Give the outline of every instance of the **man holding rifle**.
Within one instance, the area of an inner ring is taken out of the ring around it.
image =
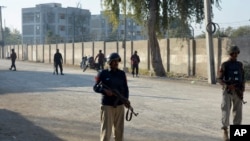
[[[119,69],[118,66],[119,62],[121,62],[121,59],[118,53],[111,53],[107,59],[107,62],[109,66],[109,69],[101,70],[103,71],[99,72],[96,78],[96,82],[93,88],[95,92],[100,93],[102,94],[101,117],[101,126],[100,141],[110,141],[110,136],[111,138],[112,131],[114,131],[114,140],[117,141],[123,141],[124,123],[124,107],[125,105],[128,109],[130,107],[130,103],[128,99],[129,97],[129,91],[127,83],[127,80],[125,72]],[[117,95],[118,93],[122,95],[126,100],[117,99]]]
[[[231,106],[233,106],[233,124],[236,125],[240,125],[242,121],[242,104],[244,104],[243,97],[243,93],[245,89],[245,81],[244,70],[242,62],[238,61],[237,60],[238,55],[240,52],[238,46],[230,46],[227,51],[228,51],[229,56],[230,56],[228,60],[223,63],[222,64],[220,69],[218,73],[218,81],[223,87],[223,94],[221,107],[222,113],[222,128],[220,128],[224,131],[223,134],[224,141],[229,141],[228,133],[229,121]]]

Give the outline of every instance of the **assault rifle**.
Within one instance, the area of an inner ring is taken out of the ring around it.
[[[246,104],[247,102],[248,101],[244,101],[243,96],[244,95],[243,90],[243,85],[240,83],[234,83],[231,81],[226,81],[225,84],[226,82],[226,87],[224,88],[227,92],[231,94],[232,93],[231,90],[228,89],[229,84],[230,85],[233,85],[235,87],[235,91],[237,95],[242,101],[243,104]]]
[[[126,115],[126,119],[127,121],[131,121],[133,115],[136,116],[138,116],[139,113],[135,113],[133,108],[130,103],[128,99],[123,96],[117,89],[112,89],[103,83],[101,81],[98,85],[97,83],[98,87],[103,87],[112,91],[112,92],[117,98],[115,102],[115,106],[114,104],[115,108],[117,104],[120,100],[124,105],[125,103],[127,110]]]

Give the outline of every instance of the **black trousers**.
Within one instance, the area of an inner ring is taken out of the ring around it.
[[[11,60],[11,65],[10,69],[14,68],[16,71],[15,60]]]
[[[104,63],[102,62],[98,62],[98,66],[100,70],[103,70],[104,68]]]
[[[63,63],[56,63],[55,66],[55,70],[58,75],[58,67],[59,65],[61,75],[63,71],[62,64]]]
[[[138,76],[138,72],[139,66],[138,64],[133,64],[132,67],[132,73],[133,77],[134,75]]]

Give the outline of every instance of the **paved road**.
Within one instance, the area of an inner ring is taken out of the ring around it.
[[[10,60],[0,60],[0,141],[97,141],[99,138],[100,95],[93,92],[92,88],[96,72],[89,70],[82,72],[78,67],[64,67],[64,76],[52,74],[52,65],[40,63],[23,62],[17,61],[17,71],[9,71]],[[179,81],[162,78],[146,78],[148,77],[133,78],[128,73],[128,83],[130,90],[130,100],[136,112],[140,112],[138,117],[133,117],[132,121],[125,123],[125,141],[218,141],[222,140],[222,133],[220,129],[220,116],[221,88],[217,85],[210,85],[198,82],[192,83],[185,81]],[[243,124],[250,124],[250,108],[248,103],[244,107],[244,117]],[[250,101],[249,90],[245,94],[245,100]]]

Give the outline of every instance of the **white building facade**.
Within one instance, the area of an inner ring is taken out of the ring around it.
[[[52,43],[69,42],[77,42],[85,40],[88,40],[84,38],[90,33],[90,19],[91,15],[89,11],[84,9],[70,7],[64,8],[58,3],[49,3],[45,4],[39,4],[32,8],[22,8],[22,39],[23,43],[32,44]]]

